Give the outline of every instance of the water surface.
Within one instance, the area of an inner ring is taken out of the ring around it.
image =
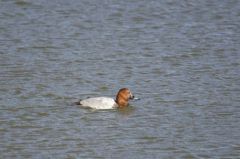
[[[187,158],[191,159],[206,158],[239,158],[240,150],[240,50],[240,6],[239,1],[177,1],[117,1],[107,0],[99,1],[95,0],[91,1],[63,0],[56,1],[38,0],[33,1],[23,0],[0,0],[0,135],[0,158],[150,158]],[[72,104],[80,98],[105,95],[114,97],[120,87],[129,87],[140,100],[132,103],[128,109],[108,111],[92,111]]]

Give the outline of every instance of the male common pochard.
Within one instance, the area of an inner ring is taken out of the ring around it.
[[[89,98],[81,100],[75,104],[81,105],[83,107],[95,109],[107,109],[122,108],[127,107],[129,105],[128,101],[132,99],[136,99],[138,98],[134,98],[133,94],[131,92],[128,88],[123,88],[119,90],[116,96],[116,98],[115,100],[109,97],[97,97]]]

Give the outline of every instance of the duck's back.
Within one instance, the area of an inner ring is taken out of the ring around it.
[[[114,99],[107,97],[94,97],[96,98],[91,98],[85,99],[80,101],[80,105],[84,106],[82,107],[87,107],[95,109],[112,109],[117,107],[117,105]]]

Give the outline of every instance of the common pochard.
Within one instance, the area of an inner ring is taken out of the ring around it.
[[[109,97],[97,97],[89,98],[81,100],[75,104],[81,105],[83,107],[95,109],[109,109],[120,108],[127,107],[129,104],[129,100],[133,99],[137,99],[138,98],[134,98],[134,96],[128,88],[123,88],[119,90],[116,96],[116,98],[115,100]]]

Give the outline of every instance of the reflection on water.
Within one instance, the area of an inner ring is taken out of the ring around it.
[[[182,1],[178,2],[144,1],[80,1],[72,0],[68,1],[26,0],[14,0],[10,1],[2,0],[0,4],[0,149],[1,158],[177,158],[239,158],[240,150],[240,112],[239,108],[240,100],[240,95],[239,26],[240,5],[238,1],[209,1],[205,0],[196,2]],[[110,111],[96,111],[82,108],[72,104],[79,99],[95,96],[110,96],[114,97],[118,89],[123,87],[129,87],[141,100],[132,102],[129,108]]]
[[[122,116],[124,116],[128,117],[134,113],[136,108],[132,106],[129,106],[125,108],[119,108],[118,111]]]

